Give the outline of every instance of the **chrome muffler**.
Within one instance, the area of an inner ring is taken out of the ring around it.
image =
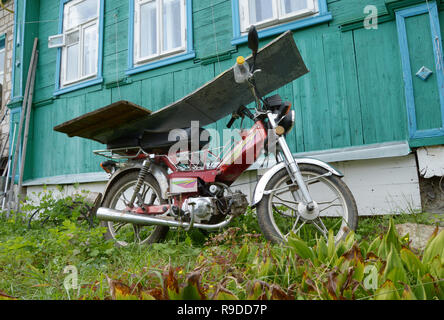
[[[222,228],[226,226],[230,223],[234,216],[231,216],[226,220],[220,223],[212,225],[208,224],[182,222],[170,219],[167,217],[162,217],[156,218],[149,216],[138,214],[134,214],[108,208],[100,207],[97,211],[97,218],[102,221],[121,222],[134,224],[141,225],[155,225],[171,227],[181,227],[187,229],[193,227],[206,230],[216,230]]]

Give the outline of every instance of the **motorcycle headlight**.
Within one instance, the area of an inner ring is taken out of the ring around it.
[[[296,111],[292,110],[291,111],[287,113],[283,119],[279,122],[279,126],[282,126],[285,130],[285,134],[286,134],[291,131],[294,125],[295,119],[295,112]]]

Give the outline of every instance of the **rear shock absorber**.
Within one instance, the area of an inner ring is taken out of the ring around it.
[[[129,206],[129,207],[133,207],[135,201],[138,193],[139,193],[143,183],[148,173],[149,173],[150,165],[151,162],[148,160],[144,160],[143,163],[141,170],[140,170],[136,186],[135,187],[134,192],[130,201]]]

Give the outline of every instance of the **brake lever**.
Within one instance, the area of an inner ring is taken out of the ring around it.
[[[236,120],[240,117],[238,113],[237,112],[233,112],[232,115],[232,116],[228,124],[227,123],[227,128],[231,128],[233,124],[235,121]]]
[[[231,128],[233,124],[236,119],[232,116],[232,117],[227,125],[226,124],[227,128],[231,129],[229,128]]]
[[[254,77],[256,73],[261,72],[263,71],[261,69],[257,69],[251,72],[250,70],[249,78],[247,78],[251,81]]]

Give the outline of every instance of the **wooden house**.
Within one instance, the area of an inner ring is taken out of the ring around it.
[[[104,145],[78,138],[70,138],[52,130],[56,125],[119,100],[127,100],[152,110],[157,110],[186,95],[232,66],[237,55],[248,55],[246,28],[253,23],[258,27],[262,46],[286,30],[291,30],[310,73],[279,89],[280,96],[292,102],[296,112],[296,124],[288,139],[292,151],[299,156],[312,156],[330,162],[344,172],[345,178],[357,200],[360,214],[376,214],[421,209],[420,184],[422,163],[427,163],[427,152],[418,160],[416,150],[432,150],[439,154],[444,141],[444,73],[442,32],[444,27],[444,1],[402,0],[245,0],[16,0],[15,16],[12,99],[8,106],[11,110],[11,121],[18,123],[34,37],[39,38],[39,53],[24,182],[29,194],[41,189],[43,185],[72,184],[80,183],[85,188],[102,191],[106,176],[98,166],[103,159],[91,153],[96,149],[103,149]],[[243,189],[251,192],[260,171],[255,166],[242,177]],[[228,120],[224,119],[210,126],[223,131]]]

